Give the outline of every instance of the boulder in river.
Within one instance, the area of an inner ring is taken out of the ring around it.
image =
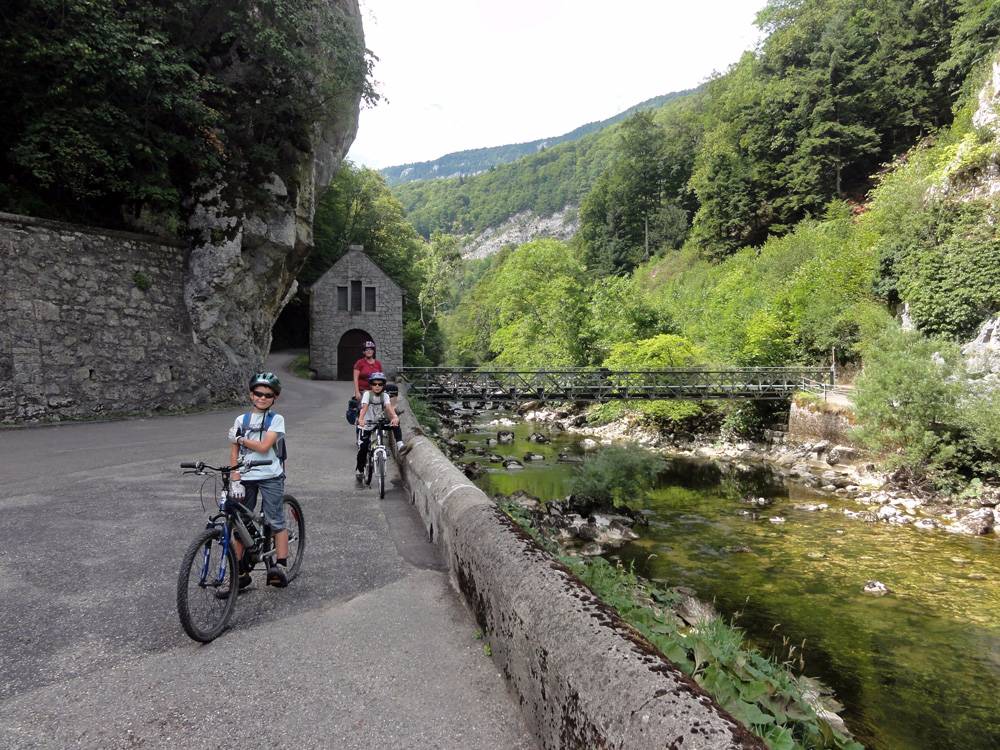
[[[996,521],[993,509],[989,508],[980,508],[965,515],[952,524],[945,527],[945,530],[952,533],[971,535],[985,535],[991,533],[994,529]]]
[[[535,432],[528,436],[529,441],[540,444],[544,444],[550,442],[549,438],[543,434],[538,432]]]
[[[519,470],[524,468],[524,466],[521,462],[516,459],[512,458],[506,458],[503,463],[504,468],[510,470]]]
[[[523,459],[526,462],[533,462],[544,461],[545,458],[544,455],[536,453],[529,453],[524,454]]]
[[[581,456],[577,456],[565,453],[559,453],[557,461],[563,463],[571,463],[578,464],[583,463],[583,459]]]
[[[883,596],[893,592],[885,584],[877,580],[868,580],[863,587],[862,591],[867,594],[877,596]]]
[[[478,462],[472,462],[464,465],[463,470],[464,474],[469,478],[474,480],[482,476],[485,470]]]
[[[504,430],[497,433],[497,442],[500,444],[509,444],[513,443],[514,439],[514,432]]]

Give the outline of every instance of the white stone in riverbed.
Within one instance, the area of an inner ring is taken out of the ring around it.
[[[883,583],[876,580],[870,580],[865,583],[863,590],[864,593],[876,596],[883,596],[893,592]]]
[[[785,523],[785,518],[780,516],[774,516],[769,518],[769,522],[773,524],[781,524]]]

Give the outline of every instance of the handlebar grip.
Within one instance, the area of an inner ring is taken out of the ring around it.
[[[274,461],[269,459],[267,460],[253,460],[244,465],[251,468],[259,466],[271,465]]]
[[[197,464],[193,462],[184,462],[180,464],[180,468],[185,469],[192,469],[197,468]]]

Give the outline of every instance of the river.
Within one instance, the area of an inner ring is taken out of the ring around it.
[[[764,466],[750,471],[723,470],[714,465],[672,458],[657,487],[637,504],[650,510],[650,524],[636,528],[641,538],[606,555],[633,564],[638,574],[668,586],[686,585],[745,630],[749,638],[762,652],[784,656],[789,644],[804,645],[804,672],[830,685],[845,708],[841,713],[857,740],[874,750],[916,749],[995,750],[1000,744],[1000,542],[994,537],[969,537],[850,519],[841,511],[860,508],[855,503],[777,480]],[[498,414],[479,415],[472,431],[454,436],[469,448],[459,463],[475,461],[492,467],[476,483],[490,495],[522,490],[544,500],[564,497],[575,465],[556,461],[559,453],[582,457],[581,435],[549,431],[547,424],[488,425]],[[544,461],[525,463],[524,470],[507,470],[488,463],[475,449],[521,458],[528,452],[544,455]],[[868,580],[880,580],[893,592],[880,598],[861,591]],[[505,428],[516,433],[513,445],[487,445],[486,440]],[[770,507],[756,509],[741,500],[747,495],[772,499]],[[824,502],[831,507],[821,511],[797,510],[793,505]],[[533,431],[552,438],[546,445],[527,441]]]

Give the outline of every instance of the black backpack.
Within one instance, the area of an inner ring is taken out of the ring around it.
[[[275,453],[280,462],[283,471],[287,457],[287,449],[283,432],[278,438],[274,446]],[[264,416],[260,427],[253,431],[259,431],[261,441],[273,422],[274,412],[268,411]],[[243,413],[242,420],[242,434],[248,435],[250,431],[251,412]]]

